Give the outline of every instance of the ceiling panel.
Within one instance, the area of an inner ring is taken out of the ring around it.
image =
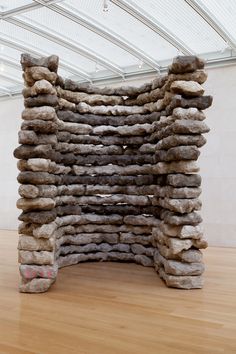
[[[195,53],[211,62],[221,62],[228,60],[236,60],[236,0],[228,0],[105,0],[2,0],[0,6],[0,95],[4,95],[4,88],[14,93],[22,89],[23,82],[20,61],[21,52],[28,52],[37,57],[55,54],[60,57],[59,75],[79,81],[104,82],[108,80],[122,81],[127,77],[139,76],[148,73],[155,74],[156,70],[166,68],[174,56],[184,53]]]

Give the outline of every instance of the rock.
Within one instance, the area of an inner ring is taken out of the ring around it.
[[[115,233],[98,233],[94,232],[96,233],[83,233],[76,235],[66,235],[59,239],[59,245],[60,245],[64,243],[68,243],[74,245],[83,245],[91,243],[96,243],[100,244],[101,242],[105,242],[111,244],[116,244],[118,243],[119,235]]]
[[[21,65],[23,70],[24,70],[28,67],[37,67],[37,66],[41,67],[45,67],[49,69],[50,71],[57,72],[59,57],[55,55],[50,55],[52,56],[46,57],[36,58],[27,53],[23,53],[22,55],[21,53]]]
[[[58,95],[63,98],[69,101],[77,104],[81,102],[84,102],[88,104],[93,106],[100,105],[121,105],[124,103],[124,99],[120,96],[111,95],[105,96],[107,95],[94,94],[90,94],[78,92],[72,92],[69,90],[64,90],[58,86],[57,91]]]
[[[182,94],[185,96],[194,96],[194,97],[203,95],[204,91],[204,90],[201,85],[194,81],[187,81],[179,80],[173,82],[170,87],[170,91],[175,94]]]
[[[58,105],[58,99],[56,95],[54,94],[39,94],[38,96],[25,98],[24,103],[25,107],[31,107],[46,106],[50,106],[54,107]]]
[[[57,120],[58,126],[58,130],[60,131],[64,131],[76,134],[88,134],[92,131],[92,127],[90,125],[84,124],[80,124],[68,122],[65,122]]]
[[[42,106],[40,107],[26,108],[22,113],[22,119],[27,120],[27,121],[30,120],[30,121],[34,120],[53,121],[57,118],[55,110],[53,107],[46,106]]]
[[[189,290],[190,289],[198,289],[203,287],[203,280],[202,276],[175,276],[167,274],[165,272],[162,267],[158,269],[158,272],[161,278],[165,281],[167,286],[177,288]]]
[[[30,184],[41,185],[46,185],[55,184],[57,181],[56,176],[47,172],[34,172],[29,171],[25,172],[22,172],[19,174],[17,179],[19,183],[26,184]]]
[[[50,198],[28,198],[30,199],[23,198],[19,198],[17,202],[17,208],[21,209],[25,211],[40,210],[50,210],[54,208],[55,204],[54,200]]]
[[[157,150],[155,154],[155,160],[156,162],[163,161],[171,161],[190,160],[197,160],[200,154],[199,150],[196,146],[192,145],[188,145],[190,146],[181,146],[173,147],[167,150]]]
[[[201,176],[196,174],[182,175],[184,174],[169,174],[167,177],[167,184],[169,184],[175,187],[197,187],[201,185]]]
[[[195,212],[192,212],[187,214],[183,214],[179,215],[169,211],[165,211],[163,214],[163,220],[167,223],[171,224],[172,225],[196,225],[202,222],[202,219],[200,215]]]
[[[171,186],[166,186],[162,187],[158,186],[154,186],[150,193],[144,193],[147,194],[153,194],[158,197],[165,197],[177,199],[185,199],[198,198],[201,193],[201,189],[199,188],[190,188],[186,187],[180,188],[175,188]]]
[[[205,146],[206,141],[205,137],[201,135],[171,135],[159,141],[156,145],[156,151],[160,150],[161,149],[167,150],[173,147],[187,145],[187,150],[189,145],[194,145],[198,147],[202,147],[204,144]]]
[[[197,166],[195,161],[187,160],[189,161],[180,161],[164,162],[160,162],[155,165],[153,165],[152,170],[153,174],[163,174],[182,173],[191,174],[199,171],[199,167]]]
[[[54,266],[47,266],[27,265],[20,265],[19,269],[20,271],[21,276],[26,280],[30,280],[36,278],[56,279],[57,274],[58,272],[58,268],[57,264],[52,265]]]
[[[53,238],[45,240],[46,239],[39,239],[31,236],[25,235],[20,235],[18,246],[19,251],[20,250],[35,251],[52,251],[54,247],[54,240]]]
[[[96,167],[78,166],[74,165],[73,168],[73,172],[77,175],[101,175],[105,176],[107,175],[111,176],[115,174],[124,176],[126,175],[130,176],[135,175],[146,175],[150,173],[151,174],[153,169],[152,165],[149,164],[141,166],[137,165],[124,166],[109,165]]]
[[[169,236],[178,237],[182,239],[187,238],[199,239],[200,238],[203,236],[203,230],[202,225],[193,226],[191,225],[176,226],[170,225],[163,223],[160,224],[160,228],[163,232],[163,233]]]
[[[137,244],[132,244],[131,246],[131,250],[134,254],[139,255],[145,255],[151,257],[153,256],[154,252],[154,248],[150,247],[144,247],[143,245]]]
[[[165,114],[168,115],[172,114],[173,110],[177,107],[188,108],[196,108],[199,110],[203,110],[211,106],[213,100],[212,96],[203,96],[192,98],[184,98],[180,95],[176,95],[172,94],[173,96],[171,102],[165,108]]]
[[[58,219],[57,220],[57,225],[60,227],[66,225],[73,225],[94,224],[122,224],[124,218],[119,215],[115,214],[106,216],[104,215],[86,214],[82,214],[84,215],[74,215],[62,217]]]
[[[200,210],[202,204],[200,200],[196,198],[197,199],[182,199],[162,198],[153,198],[152,201],[153,205],[158,205],[165,209],[183,214],[185,213],[189,213],[195,210]]]
[[[152,241],[152,236],[142,235],[136,235],[130,232],[124,233],[125,232],[121,232],[120,235],[120,242],[125,243],[131,244],[135,244],[138,243],[142,245],[146,245],[150,246]]]
[[[56,197],[58,192],[58,188],[56,186],[52,185],[38,185],[37,187],[39,192],[39,196],[41,197],[52,198]]]
[[[32,233],[35,238],[42,238],[49,239],[55,232],[57,228],[57,224],[54,220],[54,222],[46,223],[41,225],[41,226],[34,228]]]
[[[22,93],[25,98],[31,97],[43,94],[55,95],[57,94],[56,90],[52,85],[51,83],[46,80],[38,80],[40,81],[36,81],[34,85],[32,87],[28,87],[23,89]]]
[[[68,101],[62,98],[59,98],[58,101],[58,106],[60,110],[70,110],[74,112],[76,111],[76,104]]]
[[[135,255],[134,258],[136,262],[136,263],[141,264],[141,265],[150,267],[153,266],[153,259],[149,257],[148,257],[145,255]]]
[[[125,216],[124,219],[124,223],[130,225],[142,225],[153,226],[157,226],[160,224],[160,220],[154,217],[148,217],[141,215],[139,216]]]
[[[177,74],[182,73],[193,72],[199,69],[203,69],[204,67],[205,61],[195,56],[179,56],[175,57],[170,67],[169,68],[169,73],[172,73]]]
[[[201,121],[205,119],[205,117],[204,113],[200,111],[196,108],[184,108],[178,107],[174,109],[172,113],[172,116],[178,119],[186,119],[195,120],[199,120]]]
[[[25,81],[29,86],[33,86],[35,82],[40,80],[44,79],[48,81],[52,84],[54,85],[56,81],[57,78],[57,74],[55,72],[51,72],[48,68],[39,66],[34,66],[30,67],[26,67],[23,74],[23,77]]]
[[[19,250],[19,263],[26,264],[46,265],[53,265],[54,263],[54,254],[53,252],[43,251],[27,251]]]
[[[168,260],[159,254],[156,261],[158,263],[158,267],[160,265],[164,267],[164,269],[165,273],[173,275],[183,276],[190,275],[200,275],[203,273],[204,269],[204,265],[201,263],[186,263],[173,260]]]
[[[156,121],[160,118],[160,112],[155,112],[148,114],[141,115],[139,114],[133,114],[126,116],[118,116],[120,117],[112,116],[106,116],[90,114],[81,114],[73,112],[69,110],[59,110],[57,113],[59,119],[68,122],[87,124],[94,126],[108,125],[112,126],[117,127],[125,125],[144,124],[150,124]],[[141,143],[144,141],[142,139]]]
[[[50,144],[54,146],[56,146],[57,142],[57,138],[55,134],[37,134],[32,130],[21,130],[18,135],[20,144],[38,145],[45,144]]]
[[[52,121],[45,121],[38,119],[34,119],[36,120],[32,120],[24,121],[21,126],[22,131],[29,130],[31,130],[37,133],[47,134],[48,133],[53,133],[57,132],[57,124]],[[40,106],[39,108],[41,108]],[[42,142],[41,143],[42,145]]]
[[[29,184],[30,185],[20,185],[18,191],[21,196],[21,197],[26,198],[35,198],[39,196],[39,191],[37,187]]]
[[[25,293],[39,293],[46,292],[54,282],[54,279],[39,278],[35,278],[31,280],[26,282],[24,281],[22,281],[19,287],[19,291]]]
[[[51,210],[49,211],[31,212],[25,212],[21,213],[18,219],[21,221],[27,222],[28,223],[43,224],[47,224],[51,222],[55,219],[57,215],[55,210]]]

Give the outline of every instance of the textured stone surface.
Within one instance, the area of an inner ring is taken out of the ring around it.
[[[203,235],[200,215],[194,211],[200,209],[201,177],[195,174],[199,169],[196,161],[206,140],[203,135],[210,130],[203,121],[206,117],[202,111],[212,104],[212,96],[203,96],[204,90],[201,86],[207,79],[203,60],[193,56],[182,56],[175,58],[167,74],[157,76],[152,82],[136,87],[127,86],[115,87],[99,87],[86,83],[77,83],[57,75],[58,57],[35,58],[23,53],[21,60],[25,85],[23,92],[25,109],[22,114],[22,121],[18,147],[14,150],[14,156],[19,159],[17,165],[20,197],[16,205],[22,210],[18,231],[20,235],[18,246],[21,278],[20,292],[46,292],[56,279],[58,268],[87,261],[107,261],[132,262],[154,268],[169,286],[187,289],[201,287],[203,267],[201,249],[208,247]]]
[[[39,293],[46,292],[54,282],[54,279],[36,278],[33,279],[26,282],[22,280],[19,286],[19,291],[25,293]]]
[[[163,268],[158,268],[158,272],[160,276],[165,282],[168,287],[172,287],[177,288],[189,290],[190,289],[199,289],[203,287],[203,280],[202,276],[175,276],[167,274],[166,274]]]
[[[56,113],[54,108],[52,107],[46,106],[42,106],[40,107],[26,108],[22,113],[22,119],[27,120],[47,120],[45,121],[52,120],[56,120]]]
[[[201,59],[195,56],[177,56],[173,61],[170,67],[169,68],[169,72],[177,74],[180,73],[192,72],[199,69],[203,69],[205,64],[204,60]]]
[[[49,69],[51,71],[57,72],[58,65],[59,61],[59,57],[55,55],[50,55],[52,56],[46,57],[36,58],[27,53],[23,53],[21,56],[21,65],[23,70],[24,70],[28,67],[34,67],[38,66],[41,67],[45,67]]]
[[[27,67],[25,68],[23,76],[25,81],[29,86],[33,86],[33,84],[37,81],[45,79],[46,80],[53,84],[55,84],[57,78],[57,74],[53,72],[51,72],[48,68],[39,66],[33,66],[31,67]]]
[[[178,80],[180,81],[175,81],[171,84],[170,89],[170,91],[176,94],[182,94],[186,96],[201,96],[204,92],[204,90],[201,85],[194,81],[186,81]]]
[[[167,184],[169,184],[175,187],[186,187],[184,186],[192,187],[196,187],[201,185],[201,176],[196,174],[191,175],[175,174],[171,174],[167,176]]]

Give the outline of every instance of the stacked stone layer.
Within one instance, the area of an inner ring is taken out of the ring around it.
[[[78,84],[69,80],[64,80],[57,74],[58,56],[36,59],[23,53],[21,60],[25,85],[23,92],[25,108],[22,114],[23,121],[19,135],[20,146],[14,152],[20,172],[18,176],[20,198],[16,205],[21,210],[19,230],[19,258],[21,279],[20,292],[42,292],[47,290],[56,279],[58,268],[86,261],[116,261],[135,262],[142,265],[154,267],[168,286],[186,289],[203,287],[202,274],[204,270],[201,249],[207,246],[201,226],[202,220],[198,212],[200,208],[201,180],[196,162],[200,153],[199,149],[207,142],[203,134],[209,132],[203,111],[212,104],[212,96],[204,96],[202,85],[207,78],[203,61],[196,57],[176,57],[169,69],[169,73],[158,77],[150,83],[138,87],[100,88],[86,84]]]

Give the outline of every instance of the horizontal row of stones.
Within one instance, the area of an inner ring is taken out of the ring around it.
[[[201,201],[197,198],[186,199],[160,198],[149,196],[128,195],[122,194],[115,194],[117,195],[103,196],[83,196],[79,197],[71,196],[62,196],[54,198],[20,198],[17,203],[17,207],[23,211],[46,210],[52,210],[55,206],[68,205],[74,205],[79,206],[83,205],[87,206],[91,204],[92,205],[100,205],[104,207],[105,205],[109,205],[126,204],[136,206],[159,206],[168,210],[176,212],[183,214],[191,212],[195,210],[201,210]],[[76,211],[78,215],[78,207]]]
[[[51,185],[38,185],[24,184],[19,186],[19,193],[22,198],[37,198],[41,197],[46,198],[53,198],[64,195],[65,196],[72,196],[74,197],[78,196],[101,195],[105,194],[106,195],[121,194],[130,195],[147,196],[151,195],[164,198],[165,197],[182,199],[183,198],[197,198],[201,193],[201,188],[197,187],[184,187],[176,188],[170,185],[163,186],[157,185],[150,185],[136,186],[128,185],[122,186],[114,185],[116,186],[102,185],[92,185],[78,184],[66,186],[66,185],[59,186]],[[194,184],[196,185],[200,184],[200,180],[201,180],[199,175],[192,175],[197,183]],[[189,177],[193,179],[190,174]],[[168,180],[171,180],[170,176]]]
[[[50,106],[54,107],[58,106],[59,109],[70,110],[76,112],[76,111],[83,114],[87,113],[99,115],[109,115],[118,116],[122,115],[127,116],[133,114],[145,114],[155,112],[159,112],[166,111],[166,114],[170,114],[174,108],[178,107],[187,108],[193,107],[202,110],[207,108],[211,105],[212,101],[212,96],[202,96],[190,98],[186,98],[180,95],[174,94],[166,91],[164,98],[158,100],[158,101],[147,103],[141,106],[110,105],[92,106],[84,102],[81,102],[77,105],[66,100],[53,95],[45,94],[47,95],[39,95],[25,100],[25,107]]]
[[[24,79],[28,86],[33,86],[36,81],[47,80],[54,85],[57,83],[67,90],[93,94],[126,96],[135,97],[143,93],[163,87],[170,77],[174,76],[178,80],[182,80],[182,75],[186,74],[185,81],[190,80],[196,81],[202,84],[206,79],[206,73],[200,74],[200,78],[193,79],[191,75],[196,71],[204,68],[204,61],[194,56],[184,57],[180,56],[175,58],[169,68],[169,75],[160,75],[150,83],[144,84],[139,87],[126,87],[124,86],[116,88],[107,88],[109,87],[102,88],[92,85],[84,83],[78,84],[70,80],[64,80],[57,76],[58,63],[59,59],[55,55],[45,58],[36,59],[27,54],[22,54],[21,59],[21,63],[24,74]],[[41,92],[40,89],[36,93],[46,93],[45,91]],[[27,96],[27,91],[23,93]],[[33,89],[33,95],[35,94]]]

